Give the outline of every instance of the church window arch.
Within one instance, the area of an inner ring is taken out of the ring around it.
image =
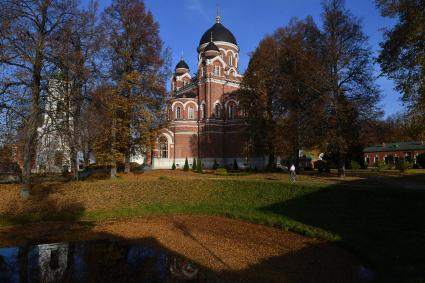
[[[193,120],[194,118],[194,109],[191,105],[188,109],[188,118],[189,120]]]
[[[228,108],[228,119],[230,120],[235,119],[236,113],[236,105],[233,103],[229,103]]]
[[[214,75],[219,76],[220,76],[220,66],[216,65],[214,65]]]
[[[168,140],[165,136],[161,136],[158,141],[159,158],[168,158]]]
[[[175,116],[176,120],[180,120],[181,118],[181,107],[178,106],[177,108],[176,106],[176,110],[175,113],[176,111]]]
[[[215,118],[220,119],[221,117],[221,106],[218,102],[215,106]]]

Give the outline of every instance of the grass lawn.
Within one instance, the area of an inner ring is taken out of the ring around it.
[[[34,188],[32,200],[26,201],[19,200],[19,185],[0,185],[0,226],[10,226],[27,223],[49,221],[94,221],[110,219],[120,219],[162,214],[195,214],[218,215],[264,224],[296,232],[311,237],[337,242],[353,252],[364,262],[377,272],[383,281],[406,282],[425,282],[425,173],[418,171],[403,175],[393,174],[368,174],[364,176],[348,177],[342,180],[334,177],[301,176],[296,184],[289,183],[287,174],[256,174],[244,176],[216,176],[212,174],[199,174],[176,171],[156,171],[138,175],[122,176],[114,180],[98,180],[79,182],[51,182],[39,184]]]

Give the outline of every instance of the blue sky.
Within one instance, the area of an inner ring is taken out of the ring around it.
[[[222,22],[236,37],[240,50],[240,70],[244,72],[249,61],[249,54],[255,49],[259,42],[266,34],[270,34],[278,28],[287,24],[292,17],[296,17],[302,19],[309,15],[313,16],[317,24],[321,27],[321,0],[299,0],[295,1],[283,0],[265,0],[261,1],[255,0],[220,0],[220,11]],[[215,23],[216,7],[216,0],[145,0],[148,9],[152,11],[153,15],[160,25],[161,36],[166,46],[171,48],[173,56],[173,66],[177,63],[182,53],[192,72],[195,71],[197,56],[196,48],[203,33]],[[362,19],[364,31],[370,38],[370,43],[376,55],[379,49],[379,43],[382,39],[382,28],[392,27],[393,22],[386,18],[381,17],[375,5],[374,0],[346,0],[346,6],[351,10],[353,14]],[[393,83],[385,78],[381,78],[377,81],[381,88],[383,96],[382,105],[386,115],[391,115],[403,109],[399,94],[393,90]],[[109,4],[110,0],[99,0],[101,8]],[[374,71],[379,74],[379,68],[377,64]]]

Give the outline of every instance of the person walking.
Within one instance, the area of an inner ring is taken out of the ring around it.
[[[290,180],[293,182],[297,181],[296,180],[296,168],[294,164],[292,164],[290,168]]]

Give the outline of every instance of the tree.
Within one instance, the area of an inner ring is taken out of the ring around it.
[[[377,117],[380,114],[376,106],[379,99],[379,91],[375,83],[375,78],[373,74],[373,59],[367,36],[363,33],[360,21],[345,8],[343,0],[330,0],[323,3],[323,16],[324,20],[323,35],[323,51],[325,79],[327,89],[326,96],[326,136],[327,151],[337,156],[338,160],[339,176],[345,176],[345,156],[349,149],[359,139],[359,125],[361,121]]]
[[[235,170],[239,170],[239,167],[237,162],[235,158],[234,160],[232,169]]]
[[[120,110],[115,112],[115,120],[124,125],[127,129],[121,141],[125,165],[125,172],[129,172],[130,166],[130,156],[138,149],[143,148],[147,150],[152,145],[154,130],[160,127],[163,118],[161,114],[165,104],[166,92],[165,83],[169,73],[167,53],[163,49],[159,33],[159,27],[150,12],[146,11],[143,0],[114,0],[103,14],[102,21],[105,31],[105,49],[108,66],[108,73],[110,80],[118,95],[122,96]]]
[[[401,112],[392,115],[383,120],[380,119],[365,121],[361,124],[361,132],[360,141],[364,146],[368,146],[378,144],[393,142],[408,142],[414,140],[421,140],[417,135],[416,124],[409,112]]]
[[[219,168],[219,164],[218,164],[216,159],[214,159],[213,168],[213,170],[217,170]]]
[[[196,171],[197,167],[196,157],[195,159],[194,157],[192,167],[192,171]]]
[[[417,157],[417,162],[421,168],[425,169],[425,153],[421,153],[423,154],[419,154]]]
[[[0,30],[0,69],[3,77],[1,81],[2,96],[8,94],[8,98],[13,94],[16,102],[15,106],[19,106],[18,112],[22,114],[23,157],[24,161],[22,178],[23,180],[22,197],[26,198],[30,196],[31,183],[30,176],[37,136],[37,128],[40,122],[42,110],[41,105],[46,94],[49,68],[47,60],[51,51],[51,42],[53,34],[62,28],[64,22],[72,16],[76,6],[75,1],[53,0],[38,0],[34,1],[22,0],[2,0],[0,4],[2,8],[0,14],[1,25]],[[1,106],[9,107],[10,104]]]
[[[55,103],[61,103],[63,113],[48,113],[51,118],[58,117],[58,114],[63,119],[53,120],[56,129],[66,142],[69,147],[71,163],[71,171],[74,179],[78,181],[78,164],[77,153],[83,149],[82,138],[83,125],[82,120],[83,111],[92,90],[96,76],[96,53],[99,49],[100,31],[96,23],[97,13],[97,8],[95,3],[91,2],[89,10],[76,12],[76,16],[68,20],[60,31],[56,32],[52,43],[53,49],[53,53],[50,59],[54,66],[52,72],[54,75],[53,79],[59,87],[55,87],[55,91],[57,95]]]
[[[345,8],[343,0],[330,0],[323,3],[323,29],[319,29],[310,16],[304,21],[292,20],[288,26],[279,29],[273,35],[265,37],[251,56],[250,62],[242,84],[242,89],[240,97],[241,105],[248,113],[247,121],[252,140],[248,142],[254,145],[257,155],[264,154],[269,156],[269,168],[276,164],[275,156],[279,154],[295,161],[299,156],[299,150],[305,148],[319,148],[338,158],[340,176],[345,174],[345,160],[348,153],[354,148],[359,148],[360,125],[364,122],[380,117],[381,113],[376,105],[380,97],[373,73],[373,63],[372,52],[367,39],[362,30],[360,21]]]
[[[375,0],[381,11],[382,16],[397,19],[397,23],[391,29],[387,29],[384,34],[384,40],[380,45],[382,49],[378,58],[383,74],[394,81],[396,90],[402,93],[402,99],[407,104],[410,114],[415,125],[416,135],[419,139],[425,139],[425,31],[425,2],[420,0],[399,0],[395,1],[385,0]]]
[[[185,163],[183,169],[183,171],[189,171],[190,167],[189,169],[189,165],[187,157],[186,156]]]
[[[278,64],[277,43],[271,36],[267,36],[260,43],[252,55],[247,70],[243,79],[239,98],[241,107],[247,112],[246,121],[248,125],[247,130],[249,133],[249,144],[252,144],[254,151],[254,155],[269,155],[268,162],[269,166],[274,166],[276,157],[276,142],[277,138],[276,131],[276,124],[274,106],[279,105],[277,102],[277,94],[280,85],[279,68]]]
[[[88,117],[92,124],[91,130],[91,134],[93,137],[93,148],[96,154],[96,163],[102,166],[106,166],[110,168],[110,174],[111,178],[115,178],[117,173],[117,162],[124,159],[124,153],[126,149],[126,143],[129,129],[126,120],[120,118],[122,113],[127,109],[125,98],[118,94],[117,90],[113,87],[107,86],[101,86],[92,93],[92,102],[89,111],[90,115]]]
[[[203,173],[203,165],[201,160],[198,160],[197,164],[197,168],[196,172],[199,173]]]
[[[298,158],[299,149],[319,144],[322,136],[322,122],[320,118],[323,114],[323,80],[321,56],[320,49],[321,35],[312,18],[308,17],[305,21],[292,20],[288,26],[278,29],[274,34],[263,39],[251,57],[248,69],[244,77],[242,91],[240,96],[241,104],[247,111],[248,130],[252,138],[251,143],[257,153],[269,155],[269,170],[276,165],[276,154],[283,155],[293,160]]]
[[[323,78],[321,60],[320,45],[322,37],[319,30],[311,17],[307,17],[305,21],[292,20],[287,27],[279,29],[275,34],[275,39],[279,44],[279,59],[281,78],[281,89],[279,95],[279,100],[281,107],[281,115],[278,120],[278,124],[277,129],[280,136],[285,137],[278,140],[278,147],[280,155],[285,157],[289,160],[294,160],[295,164],[299,164],[299,151],[306,148],[311,148],[317,146],[322,141],[323,133],[324,101]]]

